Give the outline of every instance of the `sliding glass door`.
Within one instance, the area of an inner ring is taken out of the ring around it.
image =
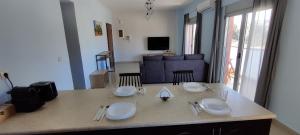
[[[258,79],[264,54],[264,51],[270,23],[272,9],[266,9],[255,12],[249,12],[237,15],[231,16],[226,17],[226,31],[224,43],[225,50],[225,54],[224,61],[225,59],[224,68],[224,76],[223,80],[226,85],[236,90],[249,99],[254,100],[257,84]]]
[[[225,40],[226,38],[225,45],[225,55],[226,53],[224,70],[225,72],[224,78],[224,82],[228,87],[232,88],[236,88],[234,87],[235,83],[235,76],[236,70],[238,65],[237,64],[238,59],[236,55],[238,54],[240,37],[241,37],[241,27],[242,23],[243,15],[237,15],[235,16],[227,17],[226,22],[226,31]]]

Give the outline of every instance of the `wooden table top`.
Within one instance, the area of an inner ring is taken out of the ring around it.
[[[159,84],[157,85],[145,85],[146,90],[146,94],[142,96],[134,95],[136,96],[125,98],[115,97],[112,93],[113,89],[106,88],[106,89],[85,90],[60,92],[56,99],[46,104],[44,107],[37,111],[32,113],[20,113],[0,124],[0,135],[31,133],[53,133],[58,132],[81,131],[112,129],[159,126],[211,123],[221,122],[240,121],[251,120],[272,119],[277,118],[275,114],[263,108],[249,100],[241,96],[234,91],[230,90],[227,101],[226,101],[233,111],[229,116],[213,116],[203,112],[198,116],[194,114],[188,101],[196,101],[206,97],[215,97],[215,91],[226,89],[230,89],[221,84],[208,84],[211,90],[201,93],[191,93],[184,91],[181,86],[175,87],[169,84]],[[119,121],[112,121],[105,119],[101,122],[93,121],[93,118],[100,105],[108,105],[117,102],[137,102],[137,111],[135,116],[127,120]],[[170,89],[175,96],[173,99],[165,103],[155,96],[160,89],[165,86]]]

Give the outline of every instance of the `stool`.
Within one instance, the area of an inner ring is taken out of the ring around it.
[[[90,74],[90,79],[91,87],[92,89],[99,88],[105,88],[107,84],[109,81],[108,74],[107,70],[99,70],[99,71],[97,70]]]

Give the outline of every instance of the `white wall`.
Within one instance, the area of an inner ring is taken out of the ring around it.
[[[119,11],[114,11],[113,25],[114,33],[114,39],[115,57],[117,62],[134,61],[140,61],[143,54],[158,53],[163,51],[147,51],[147,37],[164,36],[170,36],[170,50],[176,51],[177,42],[176,40],[177,32],[176,11],[155,11],[152,17],[148,20],[146,19],[144,11]],[[116,32],[120,29],[124,29],[125,35],[130,35],[131,39],[128,41],[118,37],[118,33]],[[119,22],[120,19],[121,25]]]
[[[299,70],[300,68],[300,59],[299,61],[300,55],[299,34],[300,28],[299,23],[300,25],[300,18],[299,14],[300,10],[299,8],[300,4],[300,0],[289,0],[286,12],[280,40],[279,56],[276,74],[275,75],[274,82],[272,88],[271,100],[270,105],[270,110],[276,113],[279,120],[295,130],[300,134],[300,97],[299,99],[300,91],[300,84],[299,86],[300,74]]]
[[[205,56],[204,60],[207,62],[210,62],[211,56],[212,42],[213,36],[214,24],[215,14],[215,10],[213,9],[206,9],[202,14],[202,33],[201,44],[202,46],[201,51]]]
[[[112,23],[112,15],[111,11],[100,2],[100,0],[71,0],[74,2],[76,17],[77,24],[78,28],[78,32],[82,58],[84,74],[86,87],[90,89],[90,84],[89,75],[96,70],[96,68],[95,55],[103,51],[109,50],[107,48],[107,42],[106,23]],[[97,37],[95,37],[94,30],[94,26],[93,21],[96,20],[103,23],[103,36]]]
[[[9,73],[11,78],[15,85],[22,85],[26,86],[37,81],[55,81],[56,85],[59,90],[68,90],[73,89],[73,85],[70,68],[62,18],[59,0],[0,0],[0,51],[1,49],[0,58],[0,71],[5,71]]]

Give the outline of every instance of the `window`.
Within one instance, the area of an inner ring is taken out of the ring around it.
[[[196,21],[196,17],[193,18],[192,17],[186,27],[185,32],[186,33],[185,36],[185,52],[183,53],[188,54],[194,54],[195,50],[194,51],[195,45],[195,44],[196,27],[197,27]]]

